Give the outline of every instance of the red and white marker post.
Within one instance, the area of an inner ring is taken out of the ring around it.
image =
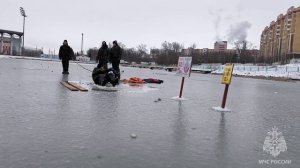
[[[183,77],[182,78],[180,90],[179,96],[178,98],[179,100],[183,98],[182,95],[183,95],[183,91],[185,80],[186,77],[190,77],[191,70],[192,58],[193,57],[179,57],[178,64],[177,68],[176,75]],[[174,97],[173,99],[175,99]]]

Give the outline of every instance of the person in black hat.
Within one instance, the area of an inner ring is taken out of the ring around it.
[[[108,46],[104,40],[102,43],[102,44],[101,48],[98,51],[97,59],[95,60],[99,61],[98,65],[97,67],[99,68],[104,67],[102,68],[106,69],[108,68],[107,64],[109,59],[109,50]]]
[[[69,69],[69,60],[71,60],[74,55],[73,49],[69,46],[67,40],[64,40],[63,45],[60,47],[59,52],[59,59],[62,60],[63,71],[62,74],[69,74],[68,67]]]
[[[110,55],[110,60],[112,64],[112,68],[118,73],[118,77],[120,80],[120,70],[119,66],[121,58],[122,53],[122,49],[121,48],[118,44],[117,41],[113,41],[113,47],[111,48]]]

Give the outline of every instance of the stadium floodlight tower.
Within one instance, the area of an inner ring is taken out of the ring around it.
[[[22,17],[23,15],[23,34],[22,47],[24,50],[25,33],[24,35],[25,29],[25,19],[27,16],[24,9],[22,8],[24,7],[20,7],[20,12]]]

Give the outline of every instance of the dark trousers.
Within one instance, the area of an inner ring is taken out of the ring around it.
[[[69,66],[69,60],[62,60],[63,72],[68,72]]]
[[[112,63],[112,67],[118,74],[117,75],[120,80],[120,68],[119,67],[120,61],[113,61]]]

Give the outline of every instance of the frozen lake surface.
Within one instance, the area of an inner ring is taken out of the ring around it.
[[[76,64],[70,64],[70,76],[61,75],[62,68],[60,63],[43,61],[0,58],[0,168],[35,168],[39,167],[48,168],[91,168],[96,167],[133,168],[137,167],[150,168],[193,168],[206,167],[219,168],[290,167],[299,167],[300,143],[300,86],[298,82],[281,82],[241,78],[234,78],[229,90],[227,107],[233,111],[224,113],[214,111],[212,107],[220,106],[223,93],[224,86],[220,84],[220,76],[212,75],[192,74],[191,78],[187,79],[183,95],[187,100],[181,102],[171,99],[179,94],[181,79],[173,73],[157,70],[127,68],[121,67],[123,78],[137,76],[143,78],[158,78],[164,80],[163,85],[128,86],[123,84],[118,92],[101,92],[92,90],[88,92],[71,92],[61,85],[60,81],[65,80],[83,82],[92,82],[91,73],[83,69]],[[276,158],[263,151],[264,141],[268,133],[275,125],[286,139],[287,151],[283,152]],[[287,165],[260,165],[258,161],[268,159],[291,160],[293,164]],[[82,65],[92,70],[95,65]]]

